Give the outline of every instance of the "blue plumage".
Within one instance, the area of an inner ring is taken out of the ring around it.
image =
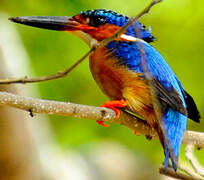
[[[169,162],[169,156],[171,159],[173,167],[176,171],[180,147],[182,140],[183,134],[186,128],[187,122],[187,116],[196,122],[199,122],[200,116],[194,100],[184,89],[182,85],[174,73],[164,59],[148,42],[152,42],[154,38],[151,34],[140,22],[136,21],[124,32],[126,36],[122,36],[106,45],[106,48],[102,47],[97,49],[90,57],[90,67],[93,75],[96,81],[105,94],[115,101],[106,102],[103,106],[114,110],[118,116],[120,111],[116,108],[126,108],[136,113],[147,121],[151,127],[157,131],[161,142],[164,148],[165,160],[165,167],[167,167]],[[72,17],[60,17],[56,16],[50,17],[45,16],[21,17],[11,18],[12,21],[31,26],[53,30],[74,32],[88,44],[91,45],[93,40],[101,41],[107,38],[122,26],[126,24],[130,18],[109,10],[98,9],[84,12]],[[162,120],[157,120],[155,116],[153,104],[150,96],[148,84],[146,80],[142,65],[142,57],[141,48],[145,54],[145,64],[153,78],[152,83],[158,98],[161,103]],[[98,123],[104,126],[103,122]],[[80,31],[84,33],[78,33]],[[107,54],[106,49],[109,53]]]
[[[150,44],[144,42],[142,43],[140,42],[145,51],[148,58],[148,66],[149,70],[152,74],[163,86],[169,90],[171,90],[172,86],[176,89],[180,91],[180,88],[175,75],[174,73],[164,59],[157,50],[153,48]],[[118,58],[115,59],[118,59],[118,63],[124,65],[131,70],[141,73],[143,73],[142,65],[141,64],[140,49],[138,45],[138,42],[134,42],[116,41],[111,41],[106,47],[110,50],[108,51],[113,51],[114,55]]]
[[[163,129],[163,134],[158,128],[157,130],[164,148],[165,158],[165,167],[169,166],[168,165],[169,159],[170,156],[172,163],[173,167],[176,171],[179,152],[180,148],[184,131],[186,130],[187,120],[187,116],[193,120],[199,123],[200,116],[194,101],[192,97],[186,92],[178,79],[174,73],[159,52],[155,49],[148,43],[153,41],[155,38],[151,34],[140,22],[137,21],[128,27],[125,33],[127,35],[138,38],[143,40],[135,41],[113,41],[106,45],[109,52],[115,58],[111,58],[116,60],[116,64],[120,66],[126,67],[127,69],[136,73],[144,73],[141,60],[141,46],[146,54],[147,62],[147,67],[150,73],[154,79],[154,86],[158,97],[162,105],[162,112],[163,116],[162,119],[164,127],[158,127]],[[120,14],[116,13],[112,11],[101,9],[91,10],[80,13],[86,18],[90,18],[90,26],[99,27],[107,23],[115,25],[120,27],[124,25],[128,22],[129,18]]]
[[[180,148],[182,141],[183,134],[186,129],[187,123],[187,117],[177,111],[176,111],[171,108],[169,108],[167,112],[163,115],[163,120],[165,128],[166,133],[166,137],[170,142],[171,148],[173,149],[174,157],[175,155],[175,160],[174,162],[173,158],[169,152],[166,144],[164,145],[165,153],[165,167],[169,166],[168,165],[168,160],[170,155],[171,158],[173,167],[176,171],[177,167],[177,164]]]
[[[105,21],[102,22],[116,25],[120,27],[126,24],[130,18],[126,16],[124,16],[120,14],[109,10],[102,9],[99,9],[95,10],[91,10],[83,12],[80,13],[85,17],[89,17],[96,20],[100,18]],[[147,29],[145,29],[145,25],[144,27],[140,22],[137,21],[127,28],[126,34],[131,36],[140,38],[146,41],[147,42],[151,42],[155,40],[155,39]],[[99,22],[98,25],[101,25],[101,22]],[[134,30],[137,29],[137,31]]]
[[[119,64],[126,66],[129,70],[140,73],[143,73],[143,69],[141,63],[141,59],[140,47],[145,51],[147,60],[147,66],[149,71],[155,79],[165,87],[167,91],[171,92],[173,88],[176,89],[177,92],[182,101],[184,107],[186,107],[185,101],[183,95],[180,85],[176,76],[159,52],[155,49],[149,44],[145,42],[133,42],[115,41],[111,41],[107,46],[110,52],[112,52],[116,58]],[[187,121],[187,117],[180,113],[181,112],[176,111],[170,107],[163,113],[163,120],[165,128],[165,138],[167,138],[170,143],[170,147],[173,151],[175,158],[170,154],[166,143],[164,143],[165,155],[165,168],[168,164],[169,155],[171,158],[174,169],[176,169],[180,146],[182,141],[183,134],[186,129]],[[141,43],[139,47],[138,43]]]

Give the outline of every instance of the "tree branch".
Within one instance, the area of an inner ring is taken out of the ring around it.
[[[171,177],[176,179],[183,180],[201,180],[197,177],[186,175],[180,172],[176,172],[172,169],[174,168],[169,168],[165,169],[162,165],[159,170],[160,174],[164,174],[163,175]]]
[[[148,138],[158,138],[156,132],[144,121],[125,112],[122,112],[119,119],[115,119],[115,112],[110,109],[69,103],[53,101],[44,100],[27,97],[25,97],[4,92],[0,92],[0,105],[10,106],[13,107],[28,111],[32,117],[35,113],[44,114],[51,114],[67,116],[90,119],[95,120],[103,120],[103,121],[115,123],[123,125],[140,133],[144,135]],[[41,82],[61,78],[66,76],[92,53],[97,49],[107,44],[117,38],[124,33],[127,28],[144,15],[147,14],[154,5],[161,2],[163,0],[153,0],[145,9],[134,18],[132,18],[112,36],[104,40],[90,49],[83,57],[79,59],[76,63],[66,70],[52,75],[36,78],[27,78],[29,77],[20,78],[6,79],[0,80],[0,84],[5,84],[20,83],[24,84],[26,83]],[[196,146],[200,148],[204,148],[204,133],[195,132],[191,131],[186,131],[183,138],[183,143],[192,146]],[[176,172],[171,168],[166,169],[160,167],[160,173],[165,175],[179,179],[186,179],[184,180],[192,179],[198,179],[192,175],[191,177],[179,172]],[[159,104],[155,95],[154,88],[149,88],[154,91],[150,92],[152,99],[154,108],[156,113],[157,118],[158,122],[161,117]],[[148,70],[145,65],[145,59],[143,57],[143,69],[146,75],[150,87],[153,87],[152,80],[149,74]],[[188,159],[192,162],[192,157]],[[145,56],[142,50],[141,51],[145,58]]]
[[[36,78],[29,78],[26,76],[22,78],[12,78],[4,79],[0,80],[0,84],[5,84],[22,83],[20,84],[31,83],[47,81],[51,80],[56,79],[62,78],[66,76],[90,55],[96,50],[101,47],[104,46],[110,42],[117,38],[122,34],[123,34],[126,29],[136,21],[143,16],[149,12],[152,7],[156,4],[161,2],[163,0],[152,0],[150,4],[142,11],[135,17],[130,19],[126,24],[119,29],[116,33],[97,44],[93,47],[82,57],[75,63],[70,67],[67,70],[59,72],[58,73],[47,76],[40,77]]]
[[[189,161],[193,168],[195,172],[204,178],[204,168],[202,167],[197,159],[194,154],[194,148],[196,148],[192,145],[190,144],[186,146],[186,157]]]
[[[90,106],[71,103],[53,101],[27,97],[25,97],[5,92],[0,92],[0,105],[8,106],[28,111],[28,112],[33,114],[37,113],[42,114],[48,114],[66,116],[96,120],[102,120],[107,122],[120,124],[125,126],[133,130],[135,130],[144,135],[148,137],[157,138],[157,133],[144,121],[127,113],[122,111],[119,119],[115,119],[115,113],[113,110],[105,108]],[[204,148],[204,133],[197,132],[191,131],[186,131],[183,138],[183,144],[191,144],[195,146],[200,148]]]
[[[186,164],[184,163],[182,163],[178,165],[178,169],[182,172],[183,172],[187,175],[194,178],[194,179],[198,179],[199,180],[203,179],[201,175],[200,177],[200,174],[197,173],[190,168],[191,167],[186,166]]]

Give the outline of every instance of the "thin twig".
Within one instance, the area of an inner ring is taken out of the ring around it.
[[[177,160],[175,157],[169,141],[166,137],[166,129],[164,123],[162,119],[161,104],[159,101],[158,94],[157,96],[156,90],[154,84],[154,78],[151,74],[148,67],[148,58],[146,53],[143,47],[143,46],[139,40],[138,42],[138,46],[140,51],[141,63],[142,68],[144,73],[144,76],[147,81],[148,86],[149,88],[149,92],[153,108],[156,120],[157,123],[159,128],[158,129],[157,131],[162,134],[163,140],[164,142],[162,143],[167,144],[167,146],[168,150],[171,156],[172,159],[173,157],[174,162],[177,162]],[[137,32],[137,29],[136,30]]]
[[[37,98],[25,97],[5,92],[0,92],[0,105],[8,106],[16,108],[27,111],[29,116],[30,112],[37,114],[47,114],[76,117],[86,119],[98,120],[102,120],[107,122],[120,124],[137,131],[145,136],[150,136],[154,138],[158,138],[156,132],[144,121],[140,119],[122,111],[120,117],[117,119],[115,119],[115,113],[113,110],[105,108],[90,106],[71,103],[53,101],[38,99]],[[191,131],[187,131],[184,133],[183,142],[185,144],[192,144],[197,147],[204,148],[204,133],[197,132]]]
[[[186,146],[186,157],[189,161],[193,168],[195,172],[199,174],[200,176],[204,177],[204,169],[200,164],[194,154],[194,148],[196,148],[192,145],[190,144]]]
[[[139,42],[138,41],[138,46],[140,50],[141,62],[142,62],[141,64],[144,74],[145,78],[147,81],[149,89],[150,97],[151,97],[151,101],[153,105],[154,112],[156,117],[157,123],[158,121],[159,127],[160,127],[162,116],[161,110],[161,106],[155,91],[155,88],[153,84],[153,78],[149,71],[148,66],[147,68],[148,61],[146,53],[144,50],[144,49],[141,43]]]
[[[23,78],[14,78],[4,79],[0,80],[0,84],[6,84],[21,83],[21,84],[30,83],[40,82],[47,81],[55,79],[58,79],[66,76],[75,68],[91,54],[95,49],[94,47],[92,48],[81,58],[74,64],[71,67],[64,71],[59,72],[56,74],[51,75],[47,76],[45,76],[37,78],[29,78],[26,76]]]
[[[0,80],[0,84],[5,84],[22,83],[20,84],[31,83],[47,81],[51,80],[56,79],[62,78],[66,76],[76,67],[90,55],[96,50],[101,47],[106,45],[107,44],[120,36],[127,28],[144,15],[149,12],[152,7],[156,4],[161,2],[163,0],[153,0],[149,5],[134,18],[132,18],[123,26],[113,35],[102,41],[98,44],[93,47],[81,58],[73,65],[71,67],[64,71],[62,71],[52,75],[40,77],[38,78],[29,78],[26,76],[23,78],[12,78],[4,79]]]
[[[146,53],[142,45],[139,40],[138,42],[138,46],[140,50],[141,56],[142,68],[149,87],[150,95],[154,110],[157,122],[158,122],[160,128],[161,128],[163,136],[165,135],[165,130],[164,125],[162,122],[161,104],[160,103],[156,94],[154,84],[154,80],[151,74],[150,73],[147,64],[148,64],[147,60],[148,61]],[[185,167],[182,166],[178,167],[188,174],[191,178],[192,179],[199,179],[201,178],[199,177],[204,175],[202,173],[204,172],[202,167],[197,160],[193,155],[193,150],[194,146],[190,144],[188,144],[186,150],[186,157],[188,158],[196,172],[198,173],[196,174]],[[166,170],[162,173],[168,175],[175,175],[179,177],[179,173],[178,172],[170,173],[168,174]],[[166,139],[165,143],[169,144],[169,143]],[[170,153],[172,153],[172,149],[169,149]],[[176,158],[174,161],[176,162]],[[136,31],[138,30],[136,29],[135,29]],[[172,157],[174,157],[173,155]],[[198,176],[199,175],[201,176]]]
[[[199,179],[198,178],[186,175],[180,172],[175,172],[174,169],[170,168],[165,168],[162,166],[159,170],[160,174],[162,174],[176,179],[183,180],[201,180]]]
[[[203,179],[199,174],[195,172],[187,166],[183,164],[179,164],[178,167],[178,169],[184,172],[188,175],[196,179],[200,179],[199,180]]]

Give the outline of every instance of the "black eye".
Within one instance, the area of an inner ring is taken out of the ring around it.
[[[104,18],[98,17],[92,17],[91,19],[90,17],[89,25],[92,26],[97,27],[106,23],[106,20]]]

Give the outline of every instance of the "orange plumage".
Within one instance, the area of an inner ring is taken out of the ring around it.
[[[125,67],[119,65],[112,55],[107,50],[104,46],[93,53],[90,57],[90,68],[94,78],[97,83],[103,92],[112,100],[125,99],[127,103],[127,108],[133,112],[137,114],[148,121],[148,123],[154,126],[155,119],[148,87],[146,81],[142,78],[140,73],[136,73],[129,70]]]

